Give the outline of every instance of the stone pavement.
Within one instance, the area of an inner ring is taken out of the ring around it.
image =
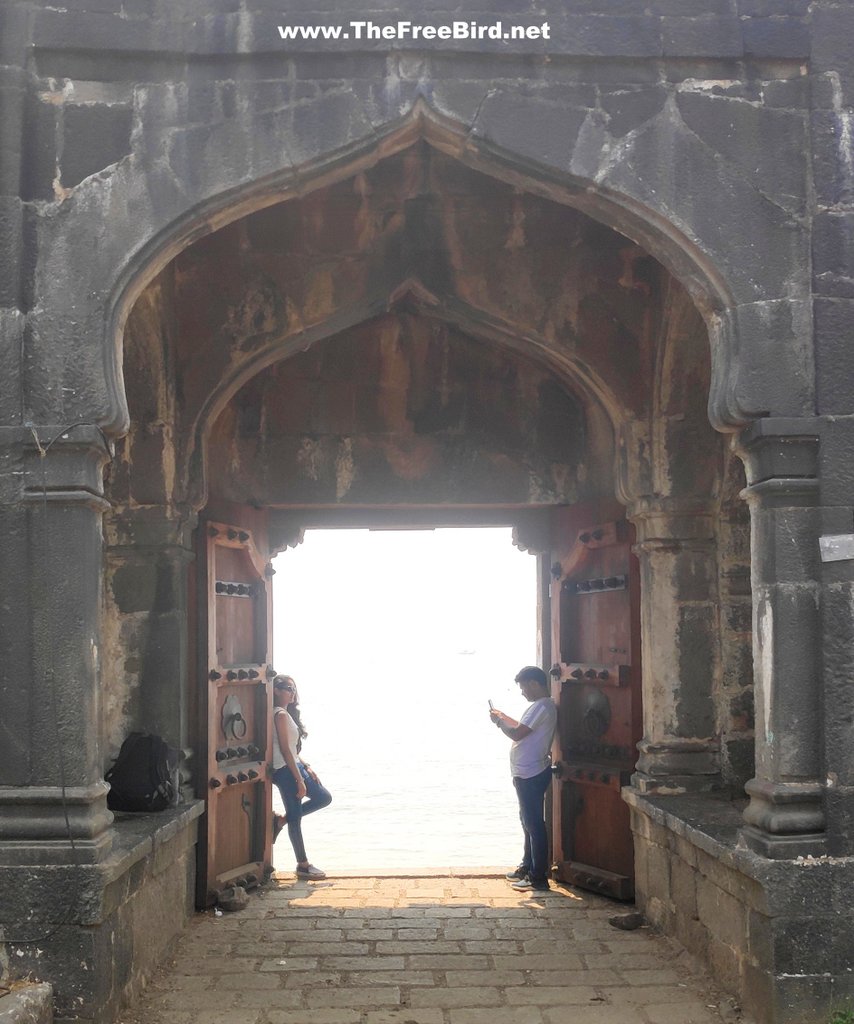
[[[645,927],[628,933],[608,925],[608,918],[632,909],[574,889],[554,886],[549,893],[515,893],[504,879],[443,877],[406,878],[342,878],[312,884],[281,878],[253,896],[247,908],[234,914],[199,914],[181,940],[172,963],[157,976],[137,1004],[121,1016],[122,1024],[693,1024],[748,1023],[684,954]]]

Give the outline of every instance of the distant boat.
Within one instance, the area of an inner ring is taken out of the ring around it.
[[[476,650],[470,649],[462,649],[457,652],[459,656],[460,655],[473,655],[477,653]]]

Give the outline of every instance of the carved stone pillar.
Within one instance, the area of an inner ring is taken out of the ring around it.
[[[0,862],[9,864],[98,862],[109,852],[111,813],[107,810],[100,741],[99,688],[101,636],[102,516],[107,504],[102,494],[102,468],[108,457],[107,443],[96,427],[78,426],[61,433],[60,427],[40,426],[35,434],[28,428],[0,427],[0,561],[3,567],[2,612],[0,616],[0,652],[4,757],[0,758]]]
[[[818,433],[813,420],[765,419],[744,430],[737,441],[747,468],[748,485],[744,493],[751,509],[751,561],[756,722],[756,776],[745,786],[751,801],[744,814],[744,837],[750,846],[767,857],[784,858],[822,851],[824,836],[821,715],[820,569],[818,537],[821,531],[817,471]]]
[[[707,504],[665,497],[641,497],[626,510],[638,533],[635,551],[640,562],[644,734],[633,784],[640,792],[678,792],[710,789],[719,784],[720,754],[716,733],[713,691],[719,658],[716,555],[713,514]]]
[[[190,760],[188,706],[189,657],[189,566],[194,557],[192,533],[198,519],[191,508],[151,506],[124,511],[107,521],[107,620],[113,675],[104,682],[111,706],[104,719],[108,750],[115,752],[128,731],[141,730],[159,734],[173,747],[182,750],[181,779],[184,798],[192,798],[189,767]]]

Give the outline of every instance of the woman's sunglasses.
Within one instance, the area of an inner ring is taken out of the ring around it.
[[[281,691],[294,692],[294,687],[292,684],[283,682],[278,682],[274,684],[274,689]]]

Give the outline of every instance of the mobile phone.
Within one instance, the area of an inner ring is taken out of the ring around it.
[[[490,711],[494,710],[494,706],[492,700],[491,702],[491,698],[489,701],[488,699],[488,703]]]

